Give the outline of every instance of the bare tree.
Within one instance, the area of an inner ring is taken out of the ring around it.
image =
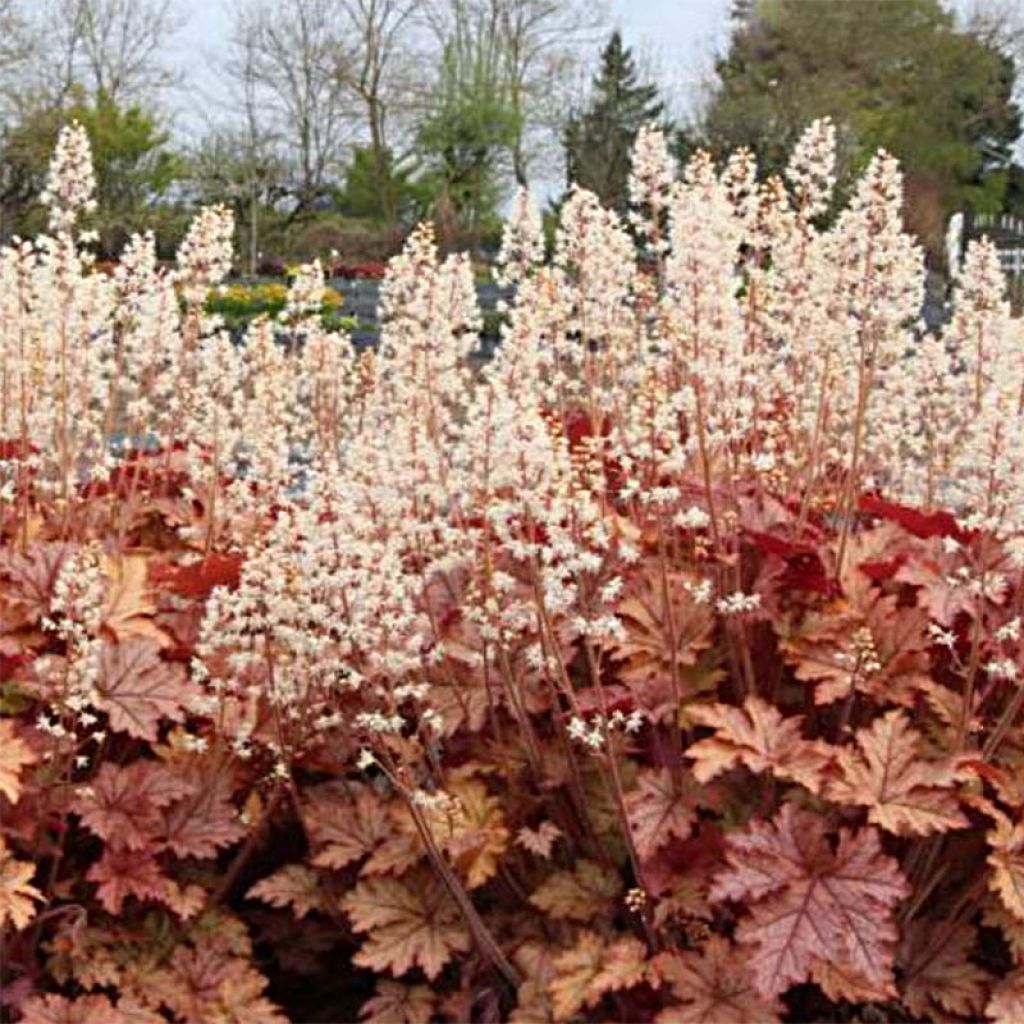
[[[102,91],[115,101],[148,97],[175,84],[178,77],[165,60],[170,42],[183,23],[175,0],[53,0],[40,19],[40,31],[45,34],[46,48],[51,54],[51,66],[58,79],[53,84],[58,95],[64,95],[76,84],[94,95]]]
[[[284,147],[294,154],[296,213],[306,209],[323,193],[331,170],[338,164],[344,147],[348,96],[337,72],[338,62],[351,49],[341,35],[340,0],[266,0],[258,5],[240,5],[236,8],[233,44],[236,54],[244,54],[244,60],[234,62],[235,72],[249,76],[252,95],[274,117],[275,129]]]
[[[396,216],[396,198],[392,189],[394,158],[389,133],[389,119],[396,104],[401,103],[410,86],[407,76],[408,62],[401,59],[410,55],[412,44],[409,31],[423,6],[423,0],[343,0],[345,36],[354,48],[338,65],[339,78],[363,104],[381,211],[390,223]]]
[[[513,112],[516,126],[509,149],[512,172],[518,184],[527,184],[531,162],[558,138],[568,112],[583,53],[601,37],[606,24],[603,4],[582,0],[434,0],[428,11],[428,21],[440,41],[453,37],[456,23],[471,18],[475,24],[489,26],[494,52]]]
[[[4,121],[11,112],[18,107],[26,89],[27,71],[37,51],[37,40],[28,21],[13,0],[0,0],[0,121]]]

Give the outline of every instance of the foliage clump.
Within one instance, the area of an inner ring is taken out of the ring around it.
[[[158,267],[151,236],[134,236],[112,274],[96,273],[77,215],[92,201],[89,150],[78,127],[63,136],[47,191],[53,232],[0,251],[0,895],[5,1005],[20,1021],[273,1021],[314,1016],[375,1021],[549,1020],[1020,1019],[1024,996],[1024,866],[1021,612],[1024,608],[1024,366],[1021,325],[1007,314],[995,249],[985,241],[968,249],[953,316],[941,338],[921,330],[922,253],[901,226],[902,177],[895,159],[879,152],[827,231],[818,218],[832,201],[835,134],[826,120],[807,129],[782,178],[760,180],[749,153],[720,166],[698,153],[676,181],[658,130],[641,131],[629,183],[630,225],[581,187],[571,193],[547,264],[537,214],[522,195],[502,246],[502,281],[516,290],[498,352],[473,371],[481,322],[468,258],[439,255],[429,228],[417,229],[383,280],[380,349],[360,354],[323,324],[324,278],[317,263],[297,272],[278,315],[256,318],[236,346],[206,302],[230,265],[231,214],[211,207],[194,222],[172,271]]]

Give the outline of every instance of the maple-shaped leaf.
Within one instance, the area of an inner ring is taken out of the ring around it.
[[[576,862],[573,870],[556,872],[547,878],[530,896],[530,902],[554,919],[569,919],[586,922],[598,915],[621,893],[622,885],[619,875],[595,862],[583,859]]]
[[[152,639],[134,637],[117,644],[105,643],[101,649],[96,687],[99,696],[96,705],[108,714],[111,728],[151,742],[157,741],[160,718],[176,722],[184,721],[188,704],[194,692],[183,665],[167,662],[160,657],[161,645]]]
[[[788,663],[794,666],[796,679],[815,684],[815,704],[827,705],[849,697],[856,692],[865,692],[886,703],[909,705],[922,685],[930,679],[930,639],[927,632],[928,616],[923,608],[900,606],[896,598],[862,584],[844,599],[832,603],[821,610],[807,613],[798,628],[780,637],[780,647]]]
[[[958,615],[967,614],[973,617],[977,606],[977,601],[970,587],[959,585],[956,580],[956,572],[965,565],[962,552],[947,550],[941,540],[934,539],[923,544],[917,545],[906,562],[900,567],[895,576],[897,582],[909,584],[917,589],[917,601],[931,619],[945,628],[952,627]]]
[[[74,545],[63,543],[35,543],[22,553],[9,547],[0,552],[0,633],[13,632],[35,624],[43,617],[49,614],[53,588],[66,560],[75,550]]]
[[[916,919],[906,928],[899,956],[902,969],[902,1002],[916,1018],[937,1019],[949,1014],[975,1019],[980,1017],[992,980],[991,976],[970,960],[977,938],[976,930],[970,923]]]
[[[954,790],[954,770],[951,763],[925,759],[918,754],[921,737],[902,710],[893,710],[856,733],[857,750],[842,748],[836,757],[841,776],[827,785],[826,796],[838,803],[854,803],[868,808],[869,821],[896,835],[924,835],[966,827],[969,823],[961,811]]]
[[[836,850],[829,845],[822,817],[786,803],[772,822],[754,822],[744,831],[727,838],[727,868],[715,878],[711,898],[745,903],[751,912],[736,931],[739,942],[749,950],[749,965],[761,994],[773,998],[794,983],[807,980],[815,957],[840,964],[863,976],[868,983],[891,992],[893,946],[899,934],[891,916],[894,906],[910,892],[895,860],[882,854],[878,832],[870,826],[855,833],[841,829]]]
[[[1019,1024],[1024,1018],[1024,969],[1017,968],[1000,981],[994,988],[985,1008],[985,1016],[996,1024]]]
[[[388,876],[362,879],[341,903],[357,932],[367,933],[367,937],[354,959],[355,964],[379,971],[390,970],[396,977],[418,965],[430,980],[434,980],[454,954],[470,949],[470,937],[455,904],[447,891],[428,870],[418,870],[400,878]]]
[[[336,783],[326,783],[309,789],[302,807],[302,818],[315,851],[311,861],[313,865],[336,869],[341,869],[371,853],[394,831],[393,819],[385,810],[385,800],[370,787],[361,787],[353,793],[349,787]]]
[[[712,933],[700,951],[671,951],[660,953],[651,961],[652,980],[659,985],[668,985],[680,1004],[667,1007],[656,1018],[657,1024],[742,1024],[777,1021],[780,1008],[776,1000],[763,998],[757,990],[738,950],[725,938]]]
[[[231,774],[208,757],[169,762],[168,767],[187,788],[187,794],[163,811],[163,836],[167,847],[179,857],[193,857],[204,859],[215,857],[221,848],[235,843],[245,835],[246,829],[232,800],[233,783]]]
[[[696,786],[690,773],[683,774],[677,781],[669,769],[652,769],[639,774],[638,788],[626,794],[627,815],[634,844],[641,860],[647,861],[663,846],[675,838],[683,841],[689,837],[697,815],[697,805],[701,788]]]
[[[606,994],[635,986],[643,982],[647,973],[646,946],[639,940],[630,936],[619,938],[609,942],[593,931],[585,931],[580,934],[575,946],[559,955],[553,961],[554,976],[548,986],[556,1021],[570,1020],[581,1007],[594,1008]]]
[[[226,1024],[286,1024],[287,1020],[263,994],[268,981],[253,967],[249,957],[232,954],[223,942],[214,935],[198,938],[193,947],[180,945],[171,956],[170,965],[152,982],[153,996],[169,1008],[178,1020]]]
[[[996,827],[987,833],[990,850],[987,861],[992,869],[988,885],[999,897],[1007,911],[1020,921],[1024,922],[1024,822],[1013,823],[1004,815],[998,812]]]
[[[520,828],[516,834],[516,844],[524,849],[545,859],[549,859],[553,845],[563,833],[552,821],[545,820],[535,829],[524,827]]]
[[[35,763],[39,758],[28,744],[18,733],[16,723],[10,719],[0,719],[0,791],[12,804],[17,803],[22,791],[21,782],[21,770],[24,766]]]
[[[424,814],[439,845],[448,853],[469,889],[478,888],[497,873],[498,861],[508,847],[510,832],[506,826],[500,800],[489,793],[485,784],[477,778],[466,778],[452,781],[448,787],[449,794],[454,798],[454,802],[438,809],[426,808]]]
[[[71,998],[51,993],[32,996],[22,1005],[20,1021],[24,1024],[129,1024],[130,1018],[120,1012],[105,994],[89,994]]]
[[[20,930],[29,924],[36,914],[35,901],[43,901],[44,897],[31,883],[36,871],[35,864],[20,860],[12,854],[0,835],[0,929],[10,920],[16,930]]]
[[[142,849],[150,845],[162,830],[163,820],[160,811],[192,791],[192,786],[185,780],[174,776],[162,765],[155,761],[137,760],[124,767],[105,761],[88,788],[80,791],[72,805],[86,827],[105,840],[111,849]]]
[[[885,1002],[891,997],[891,989],[872,984],[864,976],[849,965],[838,961],[826,960],[817,957],[811,962],[810,979],[821,988],[826,997],[834,1002],[847,1001],[853,1003]]]
[[[108,847],[99,861],[90,867],[85,879],[98,885],[97,895],[104,908],[111,914],[118,915],[122,912],[124,901],[129,895],[141,900],[162,900],[166,890],[167,880],[155,858],[152,849],[112,849]]]
[[[312,911],[321,909],[325,906],[324,894],[320,878],[316,872],[302,865],[289,864],[253,885],[248,891],[247,896],[261,900],[275,907],[284,907],[291,906],[295,917],[300,920]]]
[[[672,674],[673,660],[676,668],[695,664],[701,652],[711,646],[716,618],[709,602],[698,602],[693,593],[700,581],[698,577],[676,572],[669,572],[663,581],[661,564],[650,560],[641,566],[615,610],[625,630],[625,636],[608,647],[610,657],[621,664],[617,671],[622,682],[635,683],[655,678],[664,678]]]
[[[429,1024],[434,1018],[436,998],[431,988],[425,985],[408,985],[388,979],[378,979],[375,995],[364,1003],[360,1012],[360,1018],[368,1024]]]
[[[830,754],[823,744],[805,739],[801,734],[801,718],[784,718],[776,708],[757,696],[746,698],[742,709],[722,704],[696,705],[688,709],[691,720],[716,730],[714,735],[691,745],[685,753],[696,762],[692,772],[698,782],[706,783],[723,772],[742,765],[754,772],[771,771],[774,775],[794,780],[814,792],[820,792],[824,779],[823,772],[830,762]]]
[[[147,580],[149,555],[142,552],[124,552],[105,558],[105,572],[108,582],[106,601],[104,606],[102,628],[115,640],[120,642],[133,637],[147,637],[165,646],[169,644],[169,638],[156,624],[153,617],[157,610],[155,595]]]

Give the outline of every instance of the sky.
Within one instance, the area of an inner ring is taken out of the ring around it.
[[[604,0],[609,26],[620,27],[627,45],[632,46],[643,67],[662,84],[669,97],[673,114],[684,115],[699,103],[700,85],[710,71],[715,48],[724,46],[727,36],[730,0]],[[229,35],[231,0],[178,0],[185,22],[177,38],[178,61],[190,80],[199,82],[201,91],[207,100],[215,100],[218,89],[215,78],[208,66],[218,46]],[[195,107],[188,113],[189,104],[183,104],[182,115],[186,122],[195,117]]]

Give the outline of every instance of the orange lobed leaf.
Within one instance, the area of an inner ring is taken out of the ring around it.
[[[302,865],[289,864],[256,883],[248,890],[247,897],[261,900],[275,907],[284,907],[291,906],[295,917],[300,920],[312,911],[323,909],[325,904],[320,878],[316,872]]]
[[[1013,824],[1010,820],[1000,813],[997,818],[996,827],[987,833],[990,850],[987,860],[992,869],[988,885],[999,897],[1005,909],[1019,921],[1024,922],[1024,823]]]
[[[891,915],[894,906],[910,892],[895,860],[882,854],[877,830],[869,827],[855,833],[842,829],[834,852],[826,838],[824,820],[819,816],[786,803],[772,822],[753,822],[744,832],[727,837],[727,868],[715,879],[711,898],[746,903],[751,912],[737,930],[738,941],[750,951],[749,964],[761,995],[771,998],[783,992],[791,984],[807,980],[815,957],[839,965],[887,992],[894,992],[892,981],[893,946],[899,934]]]
[[[647,973],[646,950],[645,944],[630,935],[609,942],[595,932],[585,931],[580,934],[575,946],[556,957],[553,962],[554,976],[548,986],[556,1021],[571,1019],[581,1007],[595,1007],[605,994],[635,986],[643,982]]]
[[[478,888],[497,873],[498,862],[508,846],[510,837],[499,799],[489,793],[485,784],[477,778],[454,779],[448,786],[448,791],[455,799],[454,809],[426,809],[424,813],[439,844],[450,856],[469,890]]]
[[[738,950],[725,938],[712,934],[700,951],[671,951],[660,953],[652,960],[651,973],[657,984],[668,984],[680,1003],[666,1008],[656,1018],[657,1024],[747,1024],[754,1021],[761,1022],[777,1021],[780,1008],[776,1000],[763,998],[757,990]]]
[[[896,835],[925,835],[966,827],[969,823],[960,809],[953,787],[955,781],[953,767],[949,762],[923,759],[918,754],[921,738],[902,710],[893,710],[856,733],[857,750],[846,748],[839,751],[837,761],[841,777],[829,782],[825,795],[839,803],[852,803],[867,807],[869,820]]]
[[[149,638],[132,637],[121,643],[102,645],[99,662],[99,676],[96,686],[99,696],[96,704],[108,714],[111,728],[154,743],[158,737],[158,725],[161,718],[176,722],[184,720],[189,701],[194,691],[183,665],[166,662],[160,657],[161,645]]]
[[[0,791],[12,804],[17,803],[22,791],[20,774],[23,767],[37,762],[38,756],[18,733],[16,723],[10,719],[0,719]]]
[[[369,933],[360,950],[354,957],[355,964],[379,971],[389,970],[396,975],[403,974],[415,966],[421,967],[429,979],[434,980],[455,953],[470,949],[470,937],[449,894],[429,871],[418,870],[400,878],[387,876],[364,879],[341,902],[356,931]]]
[[[800,718],[784,718],[778,710],[759,697],[750,696],[741,709],[722,704],[698,705],[689,709],[690,717],[698,723],[716,729],[715,734],[691,745],[685,753],[695,761],[693,773],[698,782],[705,783],[724,772],[743,764],[753,772],[770,771],[775,775],[796,781],[817,794],[822,788],[825,768],[829,765],[831,756],[824,744],[802,738]]]
[[[608,907],[621,891],[622,885],[618,875],[595,862],[583,859],[578,861],[573,870],[556,872],[547,878],[530,896],[530,902],[553,918],[589,921]]]
[[[154,593],[147,580],[149,554],[137,551],[120,553],[117,557],[105,556],[105,572],[108,579],[108,588],[106,601],[103,611],[103,628],[119,642],[134,637],[147,637],[165,646],[169,644],[169,638],[156,624],[153,617],[157,610]]]
[[[687,587],[700,583],[698,576],[674,572],[667,575],[667,603],[663,591],[660,565],[648,561],[630,584],[630,590],[616,607],[616,613],[625,628],[626,637],[609,646],[610,658],[623,663],[617,673],[623,682],[636,683],[667,676],[672,672],[674,643],[674,662],[677,667],[694,665],[700,653],[712,644],[715,620],[710,603],[699,603]]]
[[[36,870],[34,863],[17,859],[9,850],[2,836],[0,836],[0,929],[10,920],[15,929],[19,930],[27,926],[35,916],[36,908],[33,901],[43,901],[44,897],[40,891],[31,884]]]
[[[326,783],[309,789],[302,811],[303,820],[315,850],[311,863],[316,866],[341,869],[371,853],[381,845],[394,831],[393,820],[387,811],[385,800],[368,787],[361,787],[353,794],[350,788],[336,783]]]

